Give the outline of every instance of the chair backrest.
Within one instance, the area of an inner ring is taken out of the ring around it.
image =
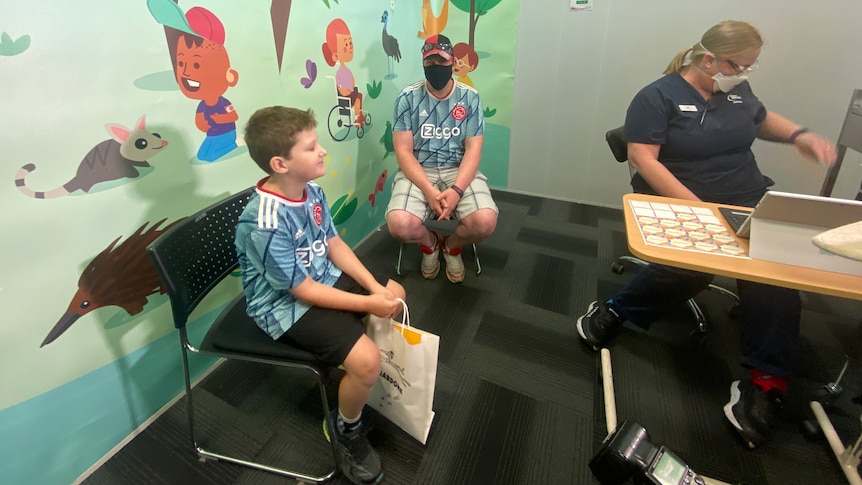
[[[176,223],[147,247],[147,252],[162,282],[162,288],[170,297],[175,327],[184,328],[190,314],[209,292],[239,265],[235,247],[235,231],[239,217],[255,188],[251,187],[222,200]]]
[[[606,132],[605,138],[616,160],[621,163],[626,162],[628,158],[627,151],[627,144],[624,137],[624,126],[619,127]]]

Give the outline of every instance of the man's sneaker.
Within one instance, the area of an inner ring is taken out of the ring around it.
[[[438,274],[440,267],[439,257],[441,240],[438,234],[434,231],[429,231],[433,239],[433,247],[427,247],[421,244],[419,246],[422,253],[422,259],[420,268],[423,277],[427,279],[434,279]]]
[[[584,342],[595,350],[597,350],[604,344],[614,337],[621,327],[623,320],[607,303],[600,303],[597,301],[593,301],[585,314],[578,318],[577,323],[577,331]]]
[[[723,407],[726,418],[748,446],[754,448],[764,443],[768,438],[775,419],[775,412],[782,407],[784,396],[779,390],[773,389],[766,393],[749,381],[742,382],[738,380],[731,383],[730,392],[730,401]]]
[[[383,478],[383,474],[379,456],[371,446],[367,439],[362,425],[346,433],[338,432],[337,421],[338,411],[336,407],[330,414],[330,422],[324,420],[323,429],[327,441],[331,440],[331,430],[335,430],[335,437],[336,459],[342,473],[354,484],[375,484],[381,482]]]
[[[460,283],[464,281],[466,272],[461,255],[462,248],[449,249],[447,245],[448,235],[443,240],[442,245],[443,253],[446,264],[446,277],[453,283]]]

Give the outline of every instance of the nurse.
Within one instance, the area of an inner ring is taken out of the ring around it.
[[[752,91],[747,77],[757,69],[763,41],[756,28],[743,21],[723,21],[706,31],[699,41],[679,52],[670,62],[662,77],[643,88],[629,105],[624,128],[629,162],[636,171],[631,183],[635,192],[691,200],[753,207],[774,182],[760,171],[751,148],[755,138],[792,145],[804,156],[830,167],[837,157],[833,144],[805,128],[765,108]],[[729,402],[723,407],[727,418],[750,448],[762,444],[768,437],[776,408],[784,398],[791,369],[792,353],[798,339],[801,305],[798,291],[738,279],[741,316],[741,364],[749,370],[751,378],[731,383]],[[706,288],[714,276],[652,263],[639,271],[629,284],[610,299],[591,303],[586,313],[577,320],[577,330],[582,340],[594,349],[607,345],[626,320],[645,328],[662,315]]]

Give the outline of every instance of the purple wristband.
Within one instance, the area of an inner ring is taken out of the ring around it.
[[[461,188],[456,185],[453,184],[453,185],[449,187],[459,195],[459,197],[463,197],[464,192],[463,191]]]
[[[792,133],[789,138],[789,143],[793,144],[797,138],[799,136],[810,131],[809,129],[802,127]]]

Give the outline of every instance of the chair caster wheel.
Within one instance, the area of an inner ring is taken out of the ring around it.
[[[736,304],[735,304],[729,308],[727,314],[730,319],[738,321],[741,320],[741,316],[742,316],[740,307],[738,303]]]
[[[805,419],[799,424],[800,430],[805,440],[812,441],[819,440],[823,435],[820,428],[817,423],[809,419]]]
[[[814,394],[814,399],[824,405],[828,405],[838,398],[843,391],[840,385],[830,383],[818,389]]]
[[[707,338],[707,333],[698,329],[694,329],[689,334],[689,340],[697,346],[701,347],[704,346]]]
[[[611,267],[611,269],[614,273],[619,274],[623,274],[625,270],[625,268],[622,264],[618,262],[614,262]]]

